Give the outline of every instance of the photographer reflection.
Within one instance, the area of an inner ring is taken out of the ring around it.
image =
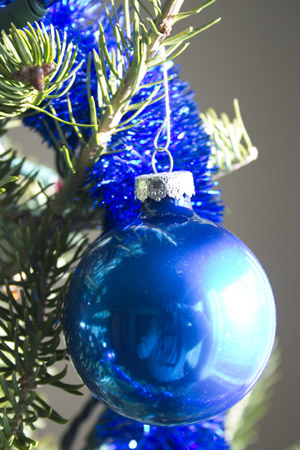
[[[206,342],[211,339],[211,324],[203,312],[192,307],[175,303],[164,303],[161,308],[158,314],[152,318],[145,333],[140,340],[137,350],[138,357],[147,360],[148,369],[152,377],[158,381],[167,382],[179,380],[185,377],[189,377],[193,376],[201,377],[201,370],[199,369],[200,359],[203,366],[204,359],[202,355],[205,351],[204,347]],[[206,355],[206,360],[210,355]]]

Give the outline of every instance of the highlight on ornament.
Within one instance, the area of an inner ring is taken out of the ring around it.
[[[144,175],[136,178],[136,197],[141,200],[140,214],[132,222],[103,234],[83,257],[71,280],[66,297],[63,324],[68,352],[79,375],[95,397],[104,402],[115,411],[130,418],[147,424],[168,426],[185,425],[209,419],[223,413],[245,396],[255,384],[266,366],[273,346],[275,333],[275,307],[271,288],[265,272],[252,252],[234,235],[221,226],[199,217],[192,209],[190,198],[194,190],[192,173],[185,171]]]

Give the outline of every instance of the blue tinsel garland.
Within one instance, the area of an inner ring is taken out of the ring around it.
[[[112,225],[132,218],[139,208],[134,199],[134,177],[142,173],[151,173],[151,154],[153,150],[153,141],[157,131],[165,116],[164,100],[147,107],[139,117],[142,123],[129,130],[113,135],[108,150],[123,150],[119,153],[103,157],[89,172],[87,180],[92,182],[93,187],[91,194],[95,202],[95,206],[101,205],[107,208],[109,220]],[[190,170],[194,173],[196,194],[193,198],[195,211],[203,217],[219,223],[222,219],[223,206],[220,202],[220,194],[207,172],[207,165],[210,152],[210,142],[199,118],[199,112],[188,84],[179,78],[178,68],[170,64],[168,75],[173,77],[169,84],[171,111],[171,150],[175,163],[174,170]],[[69,93],[75,119],[81,123],[90,123],[86,84],[87,54],[97,47],[96,40],[98,21],[101,17],[108,47],[114,46],[114,38],[106,14],[101,13],[101,8],[96,0],[63,0],[52,5],[44,21],[46,28],[51,24],[61,33],[66,31],[70,40],[78,45],[78,61],[84,62]],[[59,140],[59,136],[54,121],[44,114],[38,114],[24,118],[24,124],[38,131],[51,146],[55,146],[52,138],[51,133]],[[75,153],[78,146],[78,138],[73,128],[67,125],[61,124],[66,139],[71,150]],[[66,98],[62,97],[51,102],[61,119],[69,120]],[[162,80],[162,67],[157,67],[149,71],[142,83]],[[153,88],[140,90],[132,100],[138,103],[148,97]],[[96,99],[97,93],[97,83],[95,74],[91,74],[91,91]],[[159,158],[158,170],[168,170],[168,161],[163,156]],[[90,134],[90,129],[86,128],[81,130],[87,140]],[[6,0],[0,0],[0,6],[10,2]],[[45,127],[44,118],[51,132]],[[159,95],[163,94],[162,87]]]
[[[110,410],[108,410],[95,427],[89,436],[87,446],[87,450],[126,450],[130,449],[145,450],[229,450],[229,445],[226,441],[224,434],[224,415],[211,420],[187,426],[175,427],[157,427],[142,424],[121,416]]]

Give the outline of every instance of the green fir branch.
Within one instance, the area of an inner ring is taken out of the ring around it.
[[[164,43],[165,46],[175,45],[178,43],[182,43],[190,39],[198,34],[203,31],[209,28],[217,23],[222,19],[218,18],[202,26],[195,29],[194,27],[190,27],[174,36],[166,40]]]
[[[274,390],[274,385],[279,381],[280,351],[278,342],[276,342],[269,362],[263,374],[255,386],[245,398],[231,409],[227,414],[225,423],[226,437],[230,444],[231,450],[245,450],[258,439],[258,428],[260,420],[265,416],[269,408],[271,398]]]
[[[216,0],[209,0],[198,7],[186,12],[178,13],[175,19],[174,18],[174,23],[175,23],[180,20],[184,19],[189,18],[192,16],[201,12],[207,7],[214,3],[215,3]]]
[[[205,113],[201,113],[200,116],[212,143],[211,148],[211,154],[209,163],[209,167],[214,169],[213,179],[217,179],[236,170],[237,170],[257,159],[258,153],[257,149],[253,146],[243,122],[239,106],[238,100],[234,99],[233,106],[234,104],[235,117],[231,122],[227,114],[223,113],[218,117],[217,113],[211,108]]]
[[[141,83],[148,70],[155,65],[164,63],[166,59],[161,56],[161,49],[168,44],[168,51],[167,60],[173,58],[182,52],[188,45],[184,45],[179,49],[180,44],[217,22],[219,19],[197,29],[189,28],[173,37],[169,37],[173,24],[178,17],[183,0],[167,0],[162,7],[159,2],[149,2],[149,6],[154,10],[150,12],[148,6],[141,0],[131,0],[131,8],[125,6],[125,14],[126,32],[122,30],[113,3],[113,18],[110,12],[106,11],[114,29],[118,30],[118,36],[116,36],[116,46],[122,54],[121,48],[131,42],[132,46],[131,52],[126,54],[126,60],[118,60],[112,57],[112,52],[107,49],[103,28],[99,24],[99,47],[98,52],[94,51],[94,61],[101,97],[98,101],[98,105],[101,105],[101,117],[96,135],[95,132],[89,144],[85,149],[82,156],[85,165],[88,159],[94,160],[100,157],[112,135],[118,131],[118,126],[124,116],[131,108],[131,100],[140,88]],[[190,12],[188,16],[195,14],[213,2],[211,1]],[[132,22],[132,29],[128,26]],[[122,68],[118,70],[118,65]]]
[[[26,192],[36,180],[38,169],[23,176],[25,161],[16,157],[14,152],[9,151],[0,157],[0,183],[8,177],[16,177],[7,186],[6,191],[0,198],[0,357],[2,362],[0,368],[0,384],[3,397],[0,401],[0,444],[5,448],[28,449],[35,445],[27,431],[28,427],[34,429],[39,418],[47,418],[62,424],[66,422],[41,396],[40,389],[47,384],[71,394],[80,394],[80,385],[71,385],[64,381],[67,371],[66,366],[54,374],[52,367],[58,362],[66,359],[66,351],[60,348],[61,324],[61,306],[67,281],[66,274],[71,273],[73,264],[81,258],[87,242],[82,230],[99,223],[99,213],[93,211],[91,199],[88,203],[85,194],[77,197],[77,202],[59,217],[52,213],[51,209],[42,209],[37,212],[31,210],[26,199]],[[80,215],[87,210],[87,214]]]
[[[62,42],[57,31],[51,26],[48,33],[43,26],[36,23],[35,26],[28,24],[28,28],[22,29],[17,29],[13,24],[9,35],[2,31],[0,45],[0,120],[15,117],[23,113],[32,106],[38,106],[46,99],[53,99],[65,94],[72,84],[75,78],[75,75],[82,63],[75,65],[77,53],[77,48],[71,43],[67,44],[67,35],[64,34]],[[54,64],[55,70],[44,78],[44,89],[42,92],[35,88],[30,80],[26,81],[17,81],[14,74],[23,67],[32,67],[37,66],[41,67],[47,63]],[[65,83],[69,81],[67,85]]]

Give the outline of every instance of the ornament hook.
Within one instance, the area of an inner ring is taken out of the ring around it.
[[[157,173],[155,156],[157,152],[161,153],[166,152],[169,158],[170,164],[169,172],[172,172],[174,164],[173,158],[171,152],[170,153],[169,148],[171,137],[171,125],[170,120],[171,114],[169,94],[168,77],[166,62],[166,60],[163,64],[163,81],[165,96],[165,118],[156,135],[154,141],[154,145],[155,149],[152,155],[152,167],[154,172]],[[160,136],[165,125],[166,125],[167,138],[166,143],[163,147],[158,145],[158,140]],[[162,47],[161,52],[163,58],[165,59],[165,49],[166,48]]]
[[[157,152],[166,152],[169,158],[170,165],[169,172],[171,173],[173,169],[174,163],[172,155],[170,151],[166,148],[156,148],[153,153],[151,161],[153,170],[156,173],[158,173],[156,168],[156,164],[155,157]]]

